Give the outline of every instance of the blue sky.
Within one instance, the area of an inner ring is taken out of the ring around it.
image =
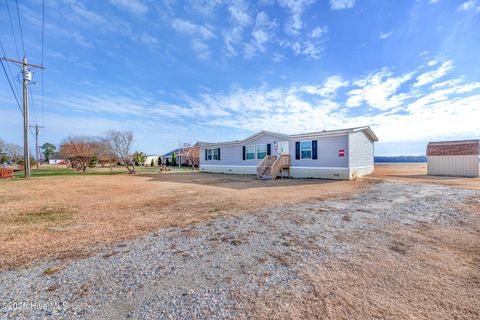
[[[202,1],[145,0],[65,1],[45,0],[45,65],[43,114],[41,106],[41,75],[37,70],[34,76],[37,86],[30,85],[33,101],[29,121],[45,125],[40,140],[57,144],[68,135],[101,135],[108,130],[132,130],[135,134],[135,148],[150,154],[167,152],[180,142],[218,141],[242,138],[260,130],[294,133],[370,125],[380,138],[376,148],[376,155],[423,154],[427,140],[480,138],[480,0],[404,0],[400,1],[356,0],[265,0],[256,2],[216,0]],[[32,63],[41,63],[42,0],[18,0],[26,54]],[[0,74],[0,139],[22,144],[22,119],[5,76]],[[18,47],[17,53],[6,4],[0,3],[0,38],[8,56],[16,58],[22,55],[15,1],[8,0]],[[15,80],[16,91],[20,94],[20,84]],[[12,66],[15,75],[19,69]]]

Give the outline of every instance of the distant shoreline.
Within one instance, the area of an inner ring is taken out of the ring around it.
[[[384,165],[393,164],[427,164],[427,162],[425,161],[410,162],[396,161],[391,161],[387,162],[385,161],[381,161],[379,162],[374,162],[375,166],[377,164],[386,164]]]

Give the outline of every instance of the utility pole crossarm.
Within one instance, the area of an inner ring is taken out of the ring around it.
[[[28,63],[24,63],[24,62],[8,58],[4,57],[0,57],[1,60],[4,60],[9,62],[18,64],[23,65],[25,65],[33,68],[46,69],[44,66],[37,65]]]

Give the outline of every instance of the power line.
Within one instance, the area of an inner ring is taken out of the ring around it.
[[[43,67],[44,63],[44,40],[45,20],[45,0],[43,0],[42,3],[42,24],[41,45],[41,64]],[[41,103],[42,121],[42,125],[44,125],[44,71],[45,70],[41,69]]]
[[[22,46],[23,50],[23,54],[24,58],[26,56],[24,42],[23,37],[23,33],[22,28],[20,15],[18,3],[18,0],[16,0],[16,7],[17,11],[18,21],[20,31]]]
[[[10,63],[9,65],[7,62],[7,66],[12,80],[13,82],[15,78],[11,69]],[[2,50],[4,57],[6,57],[6,52],[4,47],[1,41],[1,38],[0,41],[0,46]],[[15,86],[14,89],[16,89]]]
[[[15,33],[13,25],[12,18],[9,7],[8,0],[5,0],[6,5],[8,13],[10,25],[13,35],[15,45],[17,56],[17,58],[20,58],[17,42]]]
[[[13,88],[13,87],[6,71],[6,69],[4,65],[3,60],[0,59],[0,62],[4,71],[6,77],[13,94],[17,103],[17,105],[22,115],[23,115],[23,112],[16,94],[14,89]]]
[[[34,101],[32,92],[32,88],[30,88],[30,90],[28,92],[30,100],[31,107],[33,110],[33,119],[37,124],[37,118],[36,103]]]

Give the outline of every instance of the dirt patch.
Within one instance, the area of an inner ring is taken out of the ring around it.
[[[402,163],[400,164],[396,163],[388,164],[375,164],[375,172],[367,177],[364,178],[369,179],[379,179],[393,181],[398,181],[412,183],[425,183],[460,187],[472,189],[480,189],[480,178],[449,177],[447,176],[431,176],[427,175],[427,163]]]
[[[81,256],[88,255],[95,244],[109,244],[118,240],[133,238],[159,228],[180,226],[229,215],[241,214],[262,208],[279,206],[288,203],[302,202],[307,200],[343,196],[364,190],[369,182],[353,181],[297,180],[288,179],[272,181],[260,181],[251,176],[195,173],[162,174],[133,176],[126,175],[104,176],[71,176],[36,178],[29,181],[4,181],[0,183],[0,196],[2,203],[0,210],[0,269],[27,264],[39,258]]]

